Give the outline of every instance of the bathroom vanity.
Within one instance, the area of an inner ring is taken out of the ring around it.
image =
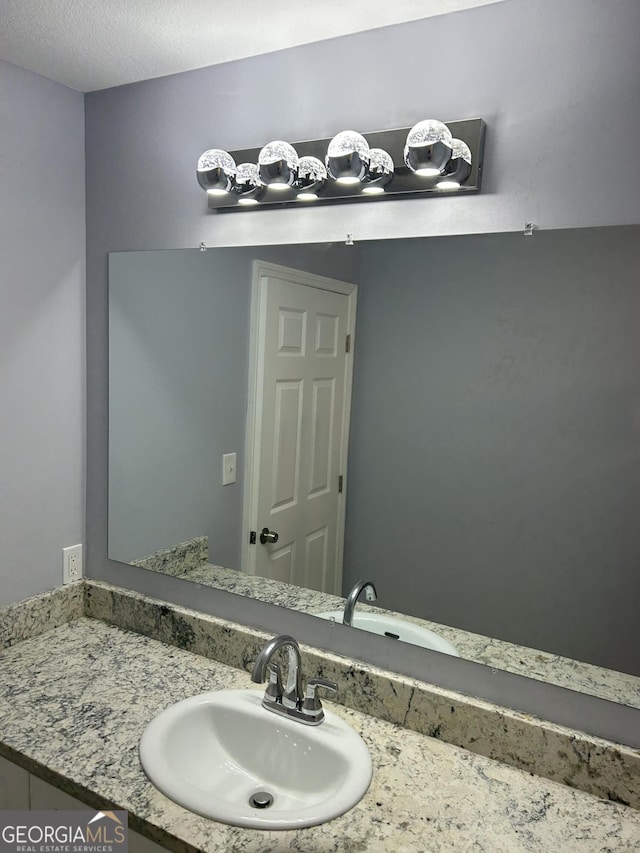
[[[313,828],[272,832],[234,827],[201,818],[168,800],[146,779],[139,761],[138,744],[145,727],[164,708],[187,697],[215,690],[253,687],[247,669],[267,637],[263,633],[94,582],[82,582],[3,611],[0,662],[0,752],[4,791],[31,793],[31,808],[55,807],[58,791],[90,806],[127,809],[133,831],[132,850],[253,851],[436,851],[472,849],[498,851],[637,849],[640,844],[640,812],[620,801],[640,806],[640,752],[495,707],[313,649],[302,649],[307,677],[321,674],[339,683],[338,702],[325,703],[363,737],[373,760],[373,780],[363,799],[345,815]],[[469,749],[453,745],[456,730]],[[502,762],[476,752],[503,756]]]

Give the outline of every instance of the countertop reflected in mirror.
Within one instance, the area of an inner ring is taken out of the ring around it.
[[[311,613],[342,608],[350,587],[361,576],[376,582],[382,609],[429,628],[454,644],[465,658],[640,708],[640,639],[634,614],[640,583],[635,569],[640,548],[635,512],[640,496],[640,351],[636,330],[640,307],[640,227],[512,234],[284,247],[120,253],[110,255],[110,385],[109,558]],[[225,568],[241,566],[246,525],[243,521],[243,480],[248,388],[252,261],[261,260],[358,284],[342,596],[311,590]],[[232,486],[220,486],[221,457],[236,452],[238,479]]]
[[[356,606],[358,612],[379,613],[425,628],[451,644],[464,659],[525,676],[640,709],[640,678],[635,676],[557,655],[507,642],[368,604],[363,596]],[[242,595],[311,615],[344,610],[346,599],[319,591],[304,588],[214,565],[208,562],[206,538],[202,537],[147,558],[135,564],[148,570],[169,574],[202,586]]]

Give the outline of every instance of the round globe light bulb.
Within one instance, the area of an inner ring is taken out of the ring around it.
[[[230,173],[235,173],[236,165],[232,156],[226,151],[219,149],[209,149],[202,154],[198,161],[197,171],[208,171],[212,169],[221,168]]]
[[[461,158],[471,166],[472,161],[472,155],[469,147],[463,140],[452,138],[452,151],[451,160]]]
[[[242,163],[237,166],[233,190],[234,194],[238,196],[238,203],[245,205],[256,204],[264,194],[266,190],[264,185],[260,178],[258,166],[254,163],[247,163]]]
[[[471,173],[472,156],[469,147],[464,141],[457,139],[452,139],[452,152],[451,157],[443,169],[442,174],[443,180],[437,184],[438,189],[458,189],[463,182],[468,178]]]
[[[275,140],[264,146],[259,153],[258,162],[260,178],[270,189],[286,189],[294,184],[296,179],[299,158],[295,149],[290,143],[282,140]]]
[[[235,177],[236,165],[234,160],[229,153],[220,149],[209,149],[200,156],[197,166],[197,180],[201,187],[214,195],[221,195],[230,191]]]
[[[448,127],[441,121],[428,119],[421,121],[412,127],[407,136],[406,145],[413,148],[433,145],[438,142],[443,142],[452,148],[452,135]]]
[[[345,184],[356,184],[362,180],[366,174],[370,158],[370,149],[367,141],[359,132],[348,130],[339,133],[329,143],[325,162],[328,173],[337,182]]]
[[[362,192],[372,195],[384,192],[384,188],[392,180],[394,173],[394,164],[392,158],[385,150],[378,148],[374,148],[370,150],[370,160],[368,170],[364,180],[366,181]]]
[[[419,176],[434,176],[442,173],[452,154],[452,134],[446,125],[440,121],[429,119],[420,122],[413,126],[408,133],[404,150],[404,161],[408,168]]]
[[[330,141],[327,152],[328,157],[340,157],[346,154],[350,154],[357,153],[369,159],[370,146],[364,136],[355,131],[347,130],[339,133]]]

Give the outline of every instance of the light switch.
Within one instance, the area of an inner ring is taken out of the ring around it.
[[[222,485],[228,485],[236,482],[236,452],[232,453],[223,454],[222,479]]]

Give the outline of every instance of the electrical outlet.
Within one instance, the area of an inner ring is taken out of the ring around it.
[[[68,547],[63,549],[63,584],[74,582],[82,578],[83,574],[83,547],[81,543],[77,545]]]

